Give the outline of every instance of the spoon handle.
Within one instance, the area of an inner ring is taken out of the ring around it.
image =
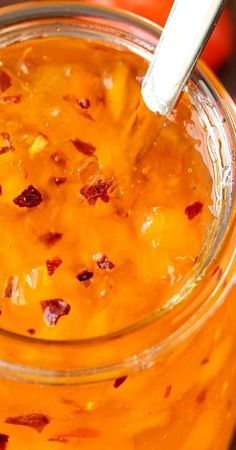
[[[163,32],[160,40],[158,44],[152,61],[143,82],[142,91],[143,98],[146,104],[151,111],[158,112],[162,114],[166,114],[171,111],[184,87],[189,76],[212,31],[223,8],[224,4],[224,0],[175,0],[174,4]]]

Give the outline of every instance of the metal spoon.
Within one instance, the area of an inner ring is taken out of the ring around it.
[[[225,0],[175,0],[174,4],[163,32],[160,40],[158,44],[151,64],[142,85],[142,92],[143,98],[148,108],[152,111],[165,115],[172,110],[191,73],[191,72],[211,33],[223,8]]]

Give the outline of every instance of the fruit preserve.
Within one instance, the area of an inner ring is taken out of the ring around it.
[[[142,60],[129,53],[64,37],[32,41],[1,49],[0,98],[1,157],[0,163],[1,197],[1,225],[0,244],[2,260],[0,286],[1,326],[15,332],[50,339],[79,339],[110,333],[141,319],[161,305],[172,295],[178,291],[198,259],[212,216],[213,201],[211,197],[212,179],[204,162],[205,138],[196,121],[196,115],[187,97],[183,99],[173,116],[166,120],[149,112],[144,105],[140,93],[140,82],[147,66]]]
[[[224,190],[224,182],[229,192],[234,177],[230,164],[223,184],[217,185],[217,154],[212,151],[216,130],[200,114],[199,105],[211,102],[199,94],[192,99],[190,89],[184,93],[175,110],[167,118],[153,114],[144,105],[141,95],[141,86],[148,64],[144,57],[126,47],[97,39],[60,33],[45,33],[28,37],[26,30],[21,37],[0,48],[0,310],[0,399],[0,450],[76,449],[173,450],[226,450],[235,424],[236,371],[235,352],[236,341],[234,291],[229,295],[233,275],[232,250],[235,245],[235,236],[229,233],[226,244],[220,237],[219,228],[231,224],[233,214],[221,212],[231,205]]]

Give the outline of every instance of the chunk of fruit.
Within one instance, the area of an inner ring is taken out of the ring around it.
[[[39,134],[34,140],[33,143],[29,149],[29,152],[31,156],[33,156],[41,152],[46,148],[48,144],[48,140],[43,134]]]

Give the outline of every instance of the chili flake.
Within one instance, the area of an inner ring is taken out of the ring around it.
[[[77,103],[81,108],[82,109],[88,109],[91,105],[91,103],[89,99],[88,98],[84,98],[80,99],[77,98],[73,95],[68,94],[63,96],[63,100],[69,102]]]
[[[74,145],[77,150],[86,155],[89,156],[93,155],[96,150],[96,147],[93,145],[89,143],[83,141],[79,139],[75,139],[71,140],[71,141],[73,145]]]
[[[2,194],[2,186],[0,184],[0,197]]]
[[[8,417],[5,421],[5,423],[14,425],[18,425],[25,426],[33,428],[38,432],[41,433],[45,427],[45,426],[49,424],[49,418],[43,414],[39,413],[34,413],[30,414],[13,417]]]
[[[108,192],[111,187],[113,183],[113,179],[111,179],[107,181],[100,179],[94,184],[84,186],[80,191],[81,195],[86,199],[91,206],[94,206],[99,198],[105,203],[109,202],[110,198]]]
[[[203,206],[203,203],[197,201],[192,204],[186,207],[185,212],[189,220],[193,220],[197,215],[199,215],[202,210]]]
[[[0,97],[0,103],[3,104],[16,104],[20,102],[22,98],[22,96],[20,95],[12,95],[8,96],[4,96]]]
[[[91,103],[89,99],[88,98],[84,98],[84,99],[77,100],[77,102],[82,109],[88,109],[91,105]]]
[[[62,259],[58,258],[55,258],[51,260],[47,260],[46,263],[47,268],[49,276],[52,276],[56,270],[62,263]]]
[[[196,398],[197,403],[203,403],[205,400],[207,392],[206,390],[207,389],[203,390],[200,392],[199,393]]]
[[[5,434],[0,433],[0,450],[6,450],[7,444],[9,440],[9,436]]]
[[[0,70],[0,91],[3,92],[4,92],[12,86],[12,83],[11,78],[8,73],[3,70]]]
[[[81,110],[80,115],[86,119],[87,119],[94,122],[95,121],[93,117],[92,118],[91,114],[86,111],[82,111]]]
[[[54,163],[63,167],[66,166],[66,159],[64,155],[62,153],[58,152],[55,152],[51,154],[51,158]]]
[[[164,396],[164,398],[168,398],[170,396],[172,389],[172,385],[168,385],[166,388]]]
[[[49,247],[53,246],[54,245],[62,238],[63,234],[58,232],[47,232],[39,237],[39,240],[43,243]]]
[[[36,332],[36,330],[32,328],[31,328],[27,330],[27,333],[33,336]]]
[[[10,276],[7,282],[7,284],[5,290],[5,294],[4,294],[6,298],[12,298],[17,289],[18,285],[18,277],[14,276]]]
[[[136,76],[136,80],[140,86],[141,84],[142,86],[142,84],[144,80],[144,76],[138,75]]]
[[[115,266],[113,262],[109,261],[106,255],[102,255],[97,261],[97,265],[99,269],[110,270],[112,270]]]
[[[223,273],[223,269],[219,266],[218,266],[213,270],[212,275],[213,277],[215,274],[218,281],[221,277]]]
[[[68,304],[63,300],[59,298],[55,299],[53,299],[42,301],[40,302],[42,310],[43,309],[45,322],[50,326],[55,326],[60,317],[65,316],[63,315],[68,315],[70,311],[70,305]]]
[[[113,387],[117,389],[118,388],[126,381],[127,377],[128,376],[124,376],[117,378],[114,383],[113,386]]]
[[[69,102],[74,102],[76,100],[75,96],[68,94],[63,96],[63,100]]]
[[[209,363],[209,359],[208,358],[204,358],[201,363],[201,365],[205,365]]]
[[[67,179],[66,177],[52,177],[52,179],[56,186],[60,186],[60,185],[65,183]]]
[[[19,207],[33,208],[38,206],[42,203],[43,199],[41,194],[34,186],[30,185],[17,197],[12,201]]]
[[[8,152],[12,150],[14,150],[14,146],[13,148],[11,140],[10,135],[6,132],[1,132],[0,135],[0,155]]]
[[[50,441],[53,440],[59,441],[61,442],[69,438],[95,438],[99,436],[99,431],[95,429],[83,427],[78,427],[78,428],[67,433],[60,434],[50,439]]]
[[[77,279],[81,282],[87,281],[91,279],[93,276],[94,275],[93,272],[86,270],[83,271],[77,275]]]

